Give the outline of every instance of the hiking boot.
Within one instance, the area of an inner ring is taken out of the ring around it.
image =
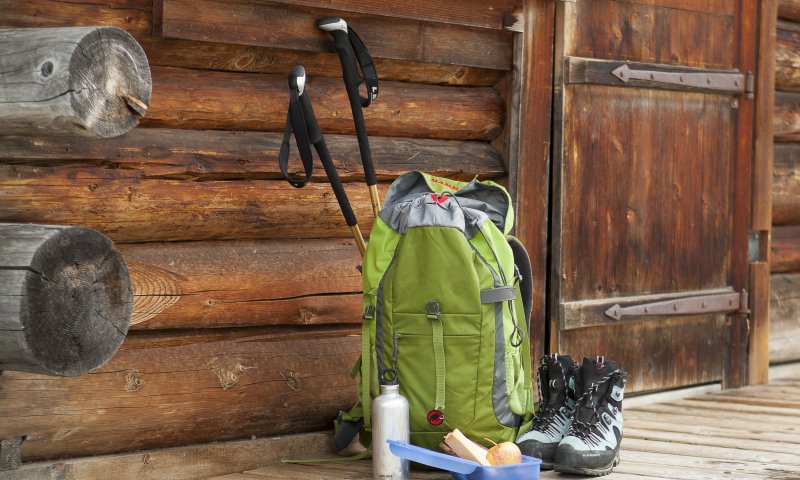
[[[554,354],[544,356],[537,374],[537,385],[539,392],[540,401],[530,429],[519,437],[516,442],[523,454],[542,459],[541,469],[552,469],[554,461],[556,449],[569,427],[575,404],[575,375],[580,369],[570,356]]]
[[[619,454],[623,428],[622,407],[623,396],[627,375],[619,369],[617,363],[612,361],[605,361],[604,357],[600,356],[595,359],[584,358],[578,381],[576,406],[570,427],[563,439],[557,447],[555,455],[555,471],[599,476],[608,474],[619,462]]]

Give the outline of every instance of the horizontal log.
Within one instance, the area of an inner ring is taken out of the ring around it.
[[[775,97],[775,112],[773,122],[773,131],[776,141],[794,141],[800,133],[800,94],[783,92],[776,92]]]
[[[97,232],[86,228],[55,226],[0,224],[0,369],[23,371],[65,376],[81,375],[102,365],[113,356],[124,339],[130,322],[132,302],[132,290],[125,262],[110,240]]]
[[[236,74],[161,67],[154,67],[152,71],[154,96],[148,116],[142,120],[142,126],[198,129],[284,131],[288,98],[285,75]],[[466,88],[420,85],[395,82],[382,82],[380,98],[364,111],[368,133],[373,136],[387,136],[467,140],[490,140],[498,135],[502,127],[504,115],[504,104],[496,90],[486,87]],[[319,124],[325,134],[354,134],[352,116],[345,91],[340,80],[328,78],[309,78],[305,90],[312,100]]]
[[[334,51],[330,35],[315,27],[318,19],[331,16],[345,17],[349,25],[357,30],[374,57],[472,66],[505,70],[511,69],[512,51],[512,33],[507,31],[462,27],[457,25],[370,14],[267,2],[252,3],[246,0],[158,0],[154,5],[155,24],[154,33],[165,38],[260,46],[308,51]]]
[[[164,449],[159,449],[107,455],[101,455],[28,463],[15,470],[4,472],[4,480],[37,480],[52,477],[53,472],[70,472],[61,477],[85,480],[107,480],[111,477],[123,479],[155,479],[188,480],[207,479],[217,475],[233,474],[279,463],[284,459],[321,458],[334,456],[332,431],[324,431],[273,437],[253,438],[239,441],[217,442]]]
[[[22,137],[0,136],[0,163],[48,166],[104,166],[108,168],[136,169],[143,178],[210,180],[282,179],[277,160],[282,133],[207,131],[138,128],[126,135],[111,139],[78,139],[70,137]],[[506,173],[499,153],[489,143],[474,141],[454,141],[405,138],[373,137],[370,143],[377,176],[381,180],[391,180],[410,170],[423,170],[434,175],[469,181],[477,174],[482,178],[496,178]],[[340,176],[345,181],[364,181],[356,137],[327,134],[326,141]],[[291,172],[303,170],[298,154],[293,145],[290,167]],[[313,181],[326,181],[325,172],[316,159]]]
[[[777,226],[772,229],[771,247],[770,268],[772,273],[800,273],[800,226]]]
[[[50,29],[0,29],[0,69],[3,73],[0,77],[0,130],[5,134],[61,134],[68,133],[89,136],[112,137],[122,135],[136,126],[139,117],[145,114],[150,100],[151,88],[150,71],[144,51],[134,39],[122,29],[111,27],[75,27]]]
[[[272,325],[302,325],[358,323],[361,315],[361,277],[356,268],[361,259],[353,241],[340,239],[320,240],[286,240],[207,242],[153,243],[119,245],[131,273],[134,296],[131,329],[197,328]]]
[[[770,362],[775,363],[800,360],[800,323],[798,319],[800,315],[800,274],[777,274],[771,276],[770,299]]]
[[[341,77],[341,68],[338,57],[335,53],[286,50],[251,46],[163,39],[152,36],[153,24],[152,0],[116,0],[112,2],[75,2],[59,0],[33,0],[22,2],[11,0],[0,0],[0,11],[5,13],[0,18],[0,28],[57,27],[103,25],[119,27],[129,32],[143,47],[151,65],[206,69],[210,70],[284,74],[297,64],[303,64],[310,77]],[[436,64],[376,58],[376,66],[382,80],[469,86],[492,86],[502,77],[504,71],[457,65]],[[56,11],[58,15],[47,15]]]
[[[776,225],[800,225],[800,143],[776,143],[774,147],[773,190],[773,205],[772,222]]]
[[[775,87],[777,91],[800,92],[800,29],[787,29],[785,23],[781,22],[777,30],[775,52]]]
[[[329,185],[315,183],[298,190],[281,181],[204,181],[148,179],[133,170],[119,169],[54,167],[50,168],[0,165],[0,220],[9,223],[22,222],[87,226],[99,231],[116,242],[177,241],[223,239],[296,238],[344,238],[351,235]],[[345,186],[364,235],[368,235],[372,221],[371,206],[366,186],[352,183]],[[382,183],[378,188],[382,199],[388,186]]]
[[[800,0],[778,0],[778,17],[782,19],[793,21],[800,22]]]
[[[130,335],[117,354],[101,369],[80,377],[61,379],[15,372],[4,372],[0,380],[0,438],[26,437],[22,450],[24,461],[91,455],[272,435],[328,429],[337,411],[350,408],[355,400],[355,384],[348,373],[361,350],[357,327],[300,330],[294,329],[237,329],[221,332],[181,334],[167,333]]]
[[[367,3],[357,0],[274,0],[274,3],[320,8],[330,8],[344,12],[354,12],[394,18],[428,21],[457,25],[500,30],[507,29],[519,21],[517,17],[521,15],[522,1],[518,0],[415,0],[400,2],[381,2]]]

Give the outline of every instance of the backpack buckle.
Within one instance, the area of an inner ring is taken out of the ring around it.
[[[436,300],[431,300],[433,301],[428,302],[426,309],[426,317],[430,320],[440,320],[440,306]]]
[[[362,320],[370,320],[374,319],[375,315],[375,307],[372,305],[367,305],[364,310],[362,316]]]

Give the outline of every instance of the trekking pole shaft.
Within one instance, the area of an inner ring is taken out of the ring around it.
[[[346,193],[321,132],[321,130],[316,119],[309,97],[305,94],[299,97],[300,104],[302,109],[308,131],[309,136],[317,151],[340,208],[347,224],[350,228],[362,257],[365,251],[365,242],[358,226],[356,217],[353,211]]]

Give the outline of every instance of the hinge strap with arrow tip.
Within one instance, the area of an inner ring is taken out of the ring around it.
[[[671,72],[665,71],[632,69],[625,64],[614,69],[611,73],[625,83],[634,80],[650,83],[674,85],[680,85],[693,88],[739,94],[750,93],[752,89],[751,81],[742,73],[728,72]],[[747,86],[751,86],[748,92]]]
[[[743,314],[749,313],[748,306],[748,294],[746,290],[735,292],[679,298],[675,299],[622,307],[618,303],[605,310],[605,315],[618,321],[627,316],[643,316],[666,315],[673,316],[718,313],[731,313],[735,312]]]

